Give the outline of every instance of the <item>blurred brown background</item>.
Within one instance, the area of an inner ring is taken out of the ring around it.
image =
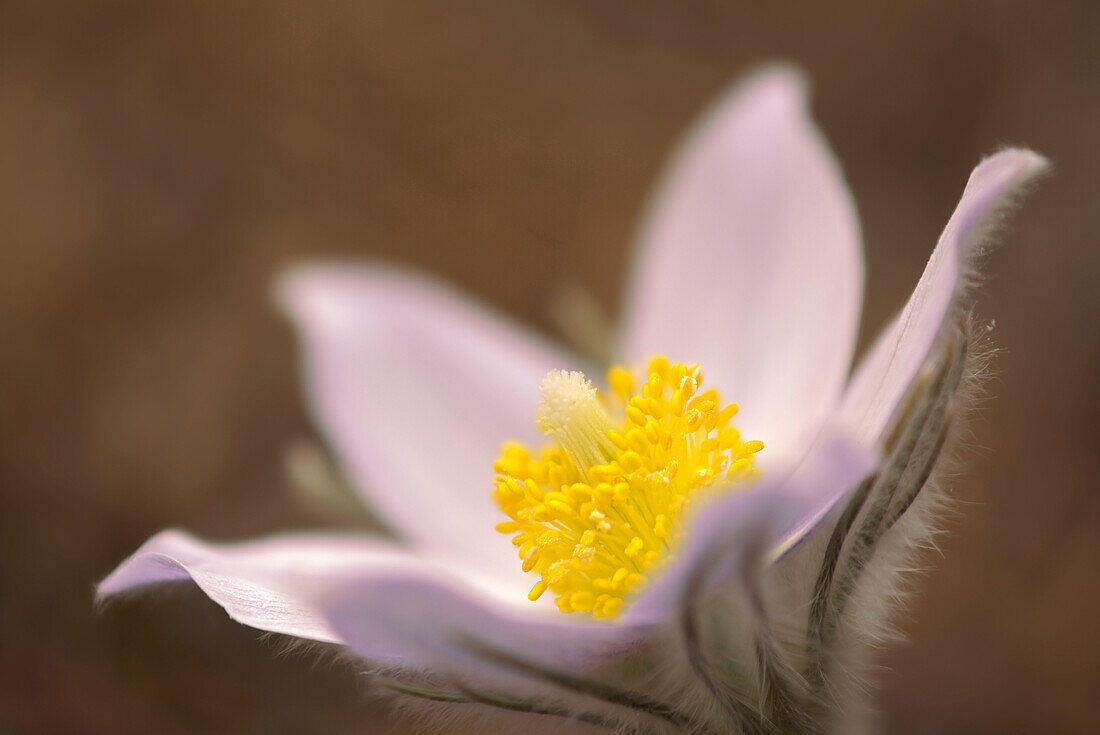
[[[1056,172],[1029,201],[990,264],[980,309],[998,325],[997,395],[977,421],[969,474],[956,486],[964,510],[903,624],[912,641],[884,654],[883,730],[894,733],[1094,733],[1100,672],[1100,503],[1098,499],[1098,288],[1100,64],[1096,2],[685,3],[499,0],[463,4],[334,0],[305,3],[135,2],[3,2],[0,12],[0,731],[20,733],[366,733],[406,725],[366,698],[352,667],[283,654],[187,588],[93,613],[92,585],[153,531],[175,524],[214,538],[238,538],[285,528],[347,526],[301,502],[281,461],[289,443],[312,434],[297,390],[293,336],[269,305],[268,283],[281,266],[307,255],[382,255],[441,274],[540,328],[552,330],[547,306],[561,283],[581,283],[614,310],[636,217],[670,142],[717,89],[763,58],[789,58],[807,68],[815,83],[815,114],[839,154],[860,207],[869,258],[866,329],[879,327],[912,287],[975,162],[1002,143],[1027,144],[1053,158]]]

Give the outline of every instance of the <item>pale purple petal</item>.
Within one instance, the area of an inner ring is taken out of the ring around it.
[[[179,530],[168,530],[150,539],[101,583],[96,594],[102,599],[168,582],[191,580],[236,621],[258,629],[323,642],[348,644],[376,662],[415,666],[429,663],[417,658],[418,640],[430,641],[449,634],[457,626],[473,632],[482,630],[489,610],[505,619],[511,614],[521,630],[525,620],[561,625],[560,613],[547,614],[546,606],[532,605],[522,594],[518,598],[480,570],[456,563],[453,559],[426,559],[384,542],[358,536],[327,534],[289,534],[245,542],[207,543]],[[333,624],[332,600],[345,599],[350,593],[356,597],[357,636],[369,627],[372,632],[370,644],[358,645],[346,637],[344,626]],[[412,596],[433,610],[436,618],[408,603]],[[461,612],[477,605],[478,609],[466,617]]]
[[[354,482],[370,503],[420,552],[460,554],[523,588],[526,584],[508,539],[493,529],[503,516],[490,499],[492,464],[504,439],[541,442],[535,426],[539,381],[550,369],[577,367],[565,354],[517,325],[460,296],[443,284],[391,268],[332,266],[299,267],[284,276],[279,289],[281,300],[298,325],[302,336],[307,389],[315,417]]]
[[[326,642],[342,642],[317,607],[318,596],[369,569],[378,574],[395,574],[423,566],[423,562],[392,546],[363,537],[288,535],[244,543],[216,544],[203,542],[181,531],[169,529],[148,540],[99,585],[97,595],[102,598],[164,582],[192,580],[234,620],[258,629]]]
[[[1046,159],[1028,150],[1008,149],[987,158],[972,173],[957,208],[948,223],[912,295],[899,316],[878,340],[868,355],[861,362],[843,399],[842,419],[860,440],[870,445],[878,442],[915,377],[925,362],[946,320],[957,314],[957,305],[966,288],[973,262],[990,228],[1019,195],[1022,189],[1047,167]]]
[[[752,76],[721,98],[687,139],[664,177],[641,237],[639,258],[626,301],[622,349],[625,360],[638,361],[657,351],[679,361],[700,363],[707,381],[743,408],[738,422],[746,434],[764,441],[767,449],[760,459],[769,464],[798,451],[826,414],[835,408],[849,369],[857,331],[862,294],[863,266],[856,212],[838,165],[807,113],[804,79],[795,71],[773,67]]]
[[[208,543],[176,529],[152,537],[97,587],[100,600],[170,582],[191,580],[237,622],[262,630],[321,642],[343,644],[375,663],[417,670],[487,672],[493,668],[462,647],[475,639],[550,664],[583,664],[627,647],[647,631],[635,627],[601,624],[575,617],[570,619],[496,585],[496,580],[475,569],[456,564],[452,559],[425,559],[389,544],[359,536],[311,534],[290,534],[245,542]]]

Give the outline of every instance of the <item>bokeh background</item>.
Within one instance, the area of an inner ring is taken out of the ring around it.
[[[754,62],[785,57],[805,67],[815,82],[814,113],[841,158],[860,207],[869,261],[865,330],[881,327],[912,287],[975,162],[1001,144],[1027,144],[1053,158],[1056,170],[1022,209],[990,266],[980,312],[997,321],[996,396],[975,424],[968,474],[955,485],[963,511],[902,622],[910,641],[881,656],[883,731],[895,733],[1093,733],[1100,674],[1100,506],[1098,456],[1100,101],[1100,5],[1094,2],[877,2],[783,3],[489,0],[459,3],[324,0],[296,5],[272,2],[0,2],[0,731],[18,733],[399,733],[409,724],[370,698],[353,667],[307,654],[287,654],[186,587],[94,612],[92,585],[151,533],[171,524],[224,540],[290,528],[358,527],[363,517],[327,511],[297,492],[284,467],[287,447],[314,436],[299,398],[292,333],[270,306],[269,283],[281,267],[307,256],[382,256],[441,275],[540,329],[554,332],[549,307],[562,285],[580,285],[614,314],[637,215],[671,142],[712,95]]]

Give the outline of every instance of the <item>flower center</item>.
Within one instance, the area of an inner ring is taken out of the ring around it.
[[[534,454],[520,443],[506,443],[493,467],[497,474],[493,498],[510,520],[497,524],[497,531],[512,535],[525,571],[541,576],[527,596],[535,601],[549,588],[561,612],[585,612],[604,619],[617,615],[625,599],[677,545],[686,507],[718,486],[751,480],[760,472],[753,465],[753,455],[764,447],[761,441],[744,441],[730,421],[739,409],[735,403],[723,406],[714,388],[699,392],[702,378],[699,365],[671,364],[661,355],[648,364],[647,378],[638,394],[634,392],[634,375],[624,367],[613,367],[606,378],[613,397],[607,402],[581,372],[551,371],[540,384],[539,425],[557,441]],[[612,419],[612,411],[624,417],[619,422]]]

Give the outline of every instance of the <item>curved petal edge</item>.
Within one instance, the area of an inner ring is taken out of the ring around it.
[[[362,573],[365,568],[392,574],[407,573],[420,564],[403,551],[360,537],[317,535],[288,535],[241,543],[209,543],[174,528],[154,535],[98,585],[96,598],[101,601],[113,596],[167,582],[191,580],[236,621],[258,629],[322,642],[337,643],[344,642],[319,611],[317,598],[349,576]]]
[[[988,241],[991,233],[1027,189],[1048,167],[1047,159],[1027,149],[1006,149],[983,160],[973,171],[958,205],[941,236],[915,289],[899,316],[889,326],[858,366],[841,403],[841,419],[853,434],[869,445],[876,445],[882,438],[917,374],[928,359],[947,322],[960,314],[970,286],[976,279],[975,261]]]
[[[622,335],[623,358],[633,362],[661,352],[678,361],[698,362],[713,385],[742,406],[738,421],[743,431],[766,442],[771,460],[797,455],[839,399],[851,365],[863,292],[863,261],[857,212],[837,161],[808,112],[806,85],[802,74],[786,66],[765,68],[737,83],[705,113],[673,155],[652,200],[640,234],[636,265],[628,284]]]

